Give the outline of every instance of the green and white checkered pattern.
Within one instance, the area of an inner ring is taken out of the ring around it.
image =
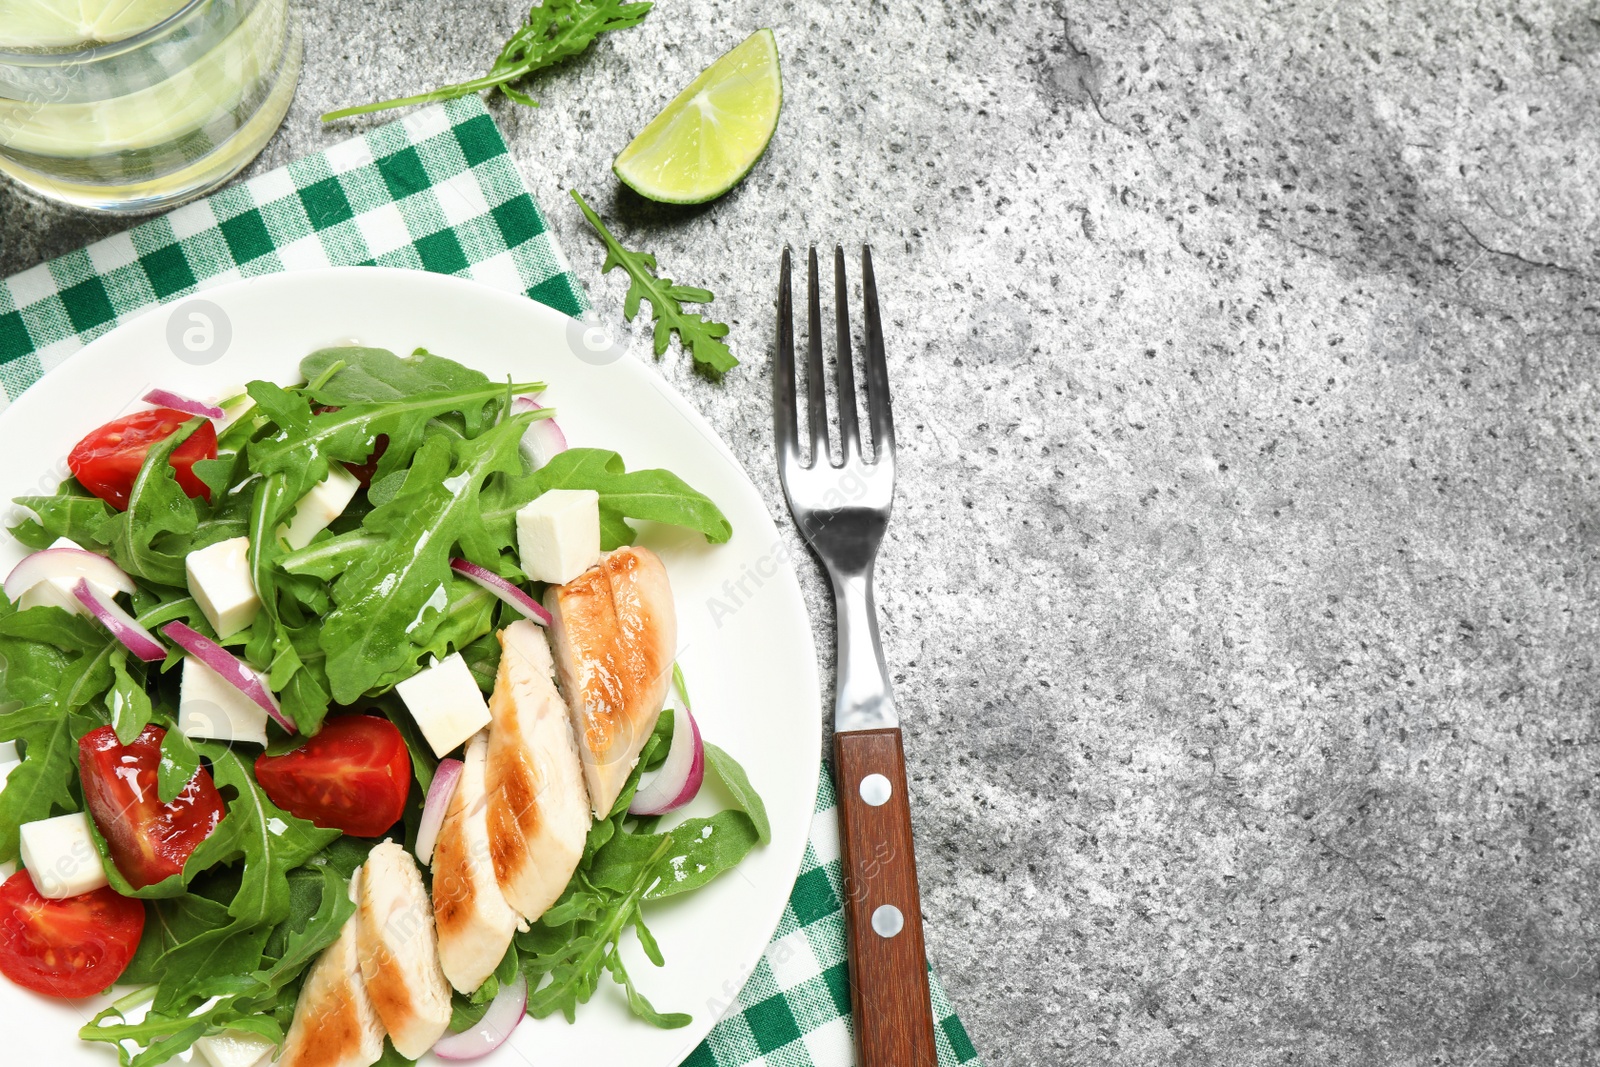
[[[851,1067],[856,1061],[851,1028],[837,807],[829,766],[823,766],[815,812],[801,870],[773,940],[727,1015],[683,1062],[683,1067],[744,1067],[749,1064],[773,1067]],[[975,1050],[935,974],[929,974],[936,1025],[935,1032],[940,1067],[979,1063]]]
[[[281,271],[338,265],[376,265],[420,269],[465,277],[520,293],[572,315],[590,306],[509,155],[500,133],[478,96],[420,110],[327,150],[241,183],[0,283],[0,407],[91,340],[149,307],[242,278]]]
[[[420,110],[321,153],[249,180],[0,283],[0,408],[88,342],[149,307],[241,278],[281,271],[338,265],[385,265],[454,274],[520,293],[574,316],[590,307],[481,101],[475,96]],[[775,937],[747,984],[710,1034],[684,1061],[686,1067],[850,1067],[856,1062],[851,1030],[837,814],[831,777],[824,768],[804,863]],[[941,1067],[977,1063],[976,1052],[936,977],[930,974]]]

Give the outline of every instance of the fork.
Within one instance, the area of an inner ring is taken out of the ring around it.
[[[844,251],[835,248],[836,374],[841,462],[832,462],[826,406],[817,254],[812,247],[808,259],[807,419],[810,435],[810,462],[802,460],[798,437],[790,250],[782,255],[778,301],[778,339],[774,383],[774,422],[780,478],[797,527],[828,573],[835,598],[838,630],[834,754],[839,796],[853,1014],[860,1067],[934,1067],[937,1060],[901,733],[880,639],[873,588],[874,563],[891,514],[895,472],[895,442],[880,312],[870,250],[862,247],[866,400],[874,457],[865,457],[857,415]]]

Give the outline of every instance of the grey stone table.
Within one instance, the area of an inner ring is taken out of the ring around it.
[[[1591,0],[1219,3],[1002,0],[923,4],[665,0],[646,22],[536,83],[541,110],[493,104],[517,158],[604,316],[619,324],[622,288],[564,194],[575,185],[676,277],[712,287],[744,365],[717,386],[698,378],[674,348],[661,367],[720,430],[781,514],[769,443],[767,373],[779,246],[870,239],[879,253],[900,422],[903,483],[880,573],[887,650],[905,711],[931,954],[988,1064],[1582,1064],[1600,1059],[1600,782],[1600,457],[1595,440],[1600,305],[1600,8]],[[254,170],[278,165],[349,134],[316,123],[324,108],[415,90],[483,67],[519,15],[515,2],[307,0],[308,66],[293,113]],[[772,149],[741,189],[703,210],[657,209],[617,190],[609,159],[696,70],[759,25],[777,30],[785,66],[786,110]],[[0,192],[0,272],[75,248],[114,226],[45,208]],[[795,546],[829,680],[831,606],[809,561]]]

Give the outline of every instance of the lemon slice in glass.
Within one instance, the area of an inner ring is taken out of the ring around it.
[[[158,24],[185,6],[188,0],[0,0],[0,48],[19,49],[57,49],[78,47],[121,40]]]
[[[711,65],[657,115],[617,157],[612,168],[619,179],[645,197],[660,202],[687,204],[702,203],[722,195],[743,179],[764,152],[776,128],[783,99],[777,44],[771,29],[761,29]]]

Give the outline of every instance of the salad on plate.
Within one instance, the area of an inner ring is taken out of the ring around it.
[[[94,429],[69,454],[70,478],[53,494],[18,498],[30,516],[9,531],[30,552],[6,575],[0,605],[0,862],[13,870],[0,886],[0,974],[37,994],[74,1000],[118,988],[78,1036],[111,1046],[125,1067],[151,1067],[193,1049],[214,1067],[366,1065],[484,1056],[526,1017],[573,1016],[609,974],[635,1017],[662,1028],[687,1025],[690,1016],[659,1010],[635,987],[618,947],[630,929],[652,964],[666,963],[643,918],[648,903],[703,887],[771,837],[764,806],[736,759],[700,735],[677,662],[676,610],[663,561],[636,541],[635,521],[676,524],[723,543],[732,531],[714,502],[666,470],[628,470],[615,452],[568,446],[538,382],[500,382],[439,355],[346,347],[308,355],[296,386],[259,381],[215,402],[154,390],[141,408]],[[663,819],[694,798],[709,775],[734,804],[708,817]]]

